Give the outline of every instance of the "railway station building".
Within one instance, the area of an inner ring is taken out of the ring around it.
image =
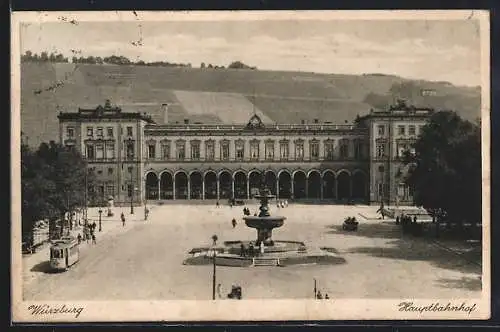
[[[148,114],[137,112],[123,112],[121,108],[113,105],[107,100],[104,105],[58,113],[60,142],[81,152],[98,183],[91,188],[104,200],[112,196],[117,204],[148,203],[176,200],[200,200],[251,199],[263,181],[277,198],[295,201],[321,201],[335,203],[354,202],[368,204],[412,204],[412,190],[404,184],[405,167],[401,160],[404,152],[410,150],[433,110],[411,106],[402,101],[384,110],[372,110],[353,124],[336,124],[319,121],[283,124],[263,122],[258,114],[251,115],[246,124],[214,124],[192,123],[186,118],[183,123],[168,123],[168,105],[163,105],[164,123],[156,123]]]

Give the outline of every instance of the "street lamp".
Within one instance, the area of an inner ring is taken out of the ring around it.
[[[103,231],[102,230],[102,209],[99,209],[98,214],[99,212],[99,232]]]
[[[216,247],[217,239],[218,239],[217,235],[213,235],[212,237],[213,245],[213,265],[212,292],[212,300],[215,300],[216,298],[216,253],[217,255]]]

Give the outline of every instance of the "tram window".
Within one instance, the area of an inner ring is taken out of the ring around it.
[[[52,258],[61,258],[63,257],[63,253],[62,250],[56,249],[57,250],[52,250]]]

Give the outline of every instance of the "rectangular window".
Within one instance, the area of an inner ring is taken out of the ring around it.
[[[162,159],[165,160],[169,160],[170,158],[170,143],[166,142],[162,143]]]
[[[385,143],[377,143],[376,146],[376,158],[384,158],[385,156]]]
[[[205,150],[206,155],[205,157],[207,161],[213,161],[215,158],[215,142],[213,141],[208,141],[204,144],[206,144],[206,152]]]
[[[362,159],[362,151],[363,143],[358,140],[357,139],[354,143],[354,157],[357,161],[358,160]]]
[[[178,143],[176,147],[177,153],[177,160],[181,160],[181,161],[185,159],[186,155],[185,154],[185,143]]]
[[[198,142],[191,142],[191,160],[200,160],[200,143]]]
[[[115,157],[115,148],[114,143],[107,143],[106,146],[106,158],[109,159],[114,159]]]
[[[398,128],[398,135],[405,135],[405,126],[403,125],[399,125]]]
[[[378,128],[378,135],[380,136],[384,136],[385,134],[385,126],[383,125],[379,125]]]
[[[113,127],[108,127],[107,130],[107,136],[111,138],[114,136]]]
[[[251,160],[258,160],[259,158],[259,142],[257,141],[252,141],[250,144],[250,154]]]
[[[97,137],[103,137],[103,129],[102,127],[98,127],[96,131],[96,133]]]
[[[269,141],[265,143],[265,156],[266,160],[274,160],[274,141]]]
[[[330,141],[326,142],[325,143],[325,159],[328,160],[334,160],[334,143]]]
[[[115,194],[115,186],[113,185],[107,185],[107,195],[110,196],[114,196]]]
[[[129,126],[125,129],[127,129],[127,135],[128,137],[132,137],[133,135],[133,127]]]
[[[112,175],[113,173],[113,168],[108,168],[108,175]]]
[[[93,128],[91,127],[87,127],[87,136],[92,137],[93,135]]]
[[[75,134],[74,128],[72,127],[67,127],[66,132],[67,130],[67,138],[74,138]]]
[[[156,148],[155,144],[149,144],[148,147],[148,158],[151,159],[155,159],[156,157]]]
[[[311,160],[318,160],[319,158],[319,142],[318,142],[315,141],[310,143],[310,156]]]
[[[236,142],[235,149],[236,147],[236,160],[238,160],[240,161],[244,159],[244,143],[242,142]]]
[[[288,160],[289,156],[289,142],[287,141],[282,141],[284,142],[280,142],[280,156],[281,160]]]
[[[346,140],[341,140],[339,150],[340,158],[345,159],[349,158],[349,142]]]
[[[304,156],[304,146],[302,142],[296,142],[295,145],[295,159],[298,160],[303,160]]]
[[[134,151],[134,143],[132,142],[127,142],[126,145],[126,156],[128,160],[134,159],[135,152]]]
[[[416,129],[415,125],[410,125],[409,128],[409,135],[413,136],[416,135]]]
[[[221,143],[221,160],[225,161],[229,160],[229,142],[225,142]]]
[[[103,159],[104,157],[104,148],[102,144],[97,144],[95,147],[95,155],[96,159]]]

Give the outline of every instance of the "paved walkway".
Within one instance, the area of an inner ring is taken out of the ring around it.
[[[131,216],[129,207],[117,207],[113,208],[114,216],[112,217],[103,216],[101,220],[102,226],[102,231],[98,232],[98,226],[96,228],[96,242],[100,241],[104,241],[111,236],[128,231],[135,226],[144,222],[144,206],[140,207],[134,207],[135,214]],[[25,286],[28,285],[40,276],[40,272],[34,271],[36,266],[43,264],[48,263],[50,254],[49,252],[50,246],[50,242],[38,247],[35,253],[27,255],[23,255],[23,281]],[[89,223],[96,222],[97,226],[99,222],[99,216],[98,212],[99,208],[88,208],[88,217]],[[86,242],[82,241],[80,248],[81,252],[92,249],[92,243],[90,240]],[[77,237],[79,233],[82,234],[82,226],[77,226],[71,231],[71,235]],[[123,228],[120,216],[123,211],[126,218],[126,223]],[[148,206],[150,212],[155,207]]]

